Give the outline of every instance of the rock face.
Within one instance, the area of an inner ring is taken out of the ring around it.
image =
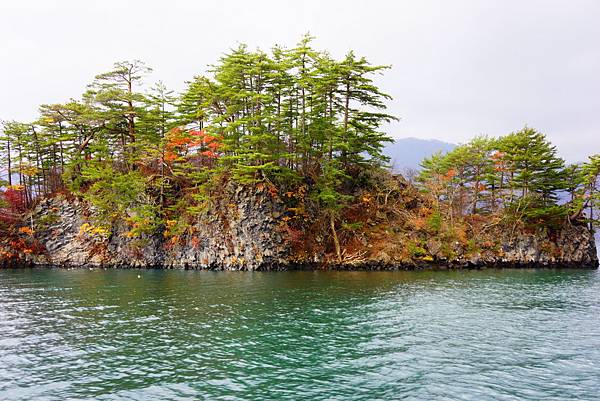
[[[599,265],[593,234],[583,225],[567,225],[556,232],[518,233],[508,238],[503,232],[498,232],[498,247],[470,254],[458,251],[452,260],[439,256],[440,243],[430,240],[425,247],[430,257],[407,261],[382,251],[374,253],[353,261],[349,260],[339,264],[325,263],[324,252],[304,255],[301,263],[292,247],[286,231],[285,207],[281,201],[264,189],[228,185],[222,191],[223,195],[208,211],[200,215],[186,233],[174,238],[167,238],[161,233],[134,237],[128,235],[129,227],[123,222],[113,224],[110,236],[93,231],[92,212],[88,206],[76,200],[57,197],[42,200],[34,211],[31,220],[34,224],[35,240],[45,251],[22,255],[21,259],[32,265],[55,265],[63,267],[81,267],[86,266],[197,269],[252,270],[281,270],[299,268],[370,269],[459,268],[504,267],[563,267],[594,268]],[[4,264],[0,251],[0,265]]]
[[[33,212],[36,239],[44,245],[47,252],[42,255],[28,255],[27,260],[36,265],[129,267],[154,267],[237,270],[241,269],[252,270],[263,268],[276,269],[284,268],[289,262],[289,248],[283,238],[280,227],[280,219],[284,211],[282,204],[263,190],[257,189],[250,190],[230,185],[223,189],[225,194],[220,201],[199,217],[188,232],[172,241],[161,234],[145,235],[133,238],[127,235],[129,229],[125,223],[116,223],[112,228],[110,236],[94,235],[90,233],[89,209],[78,201],[61,198],[43,199]]]
[[[522,235],[513,241],[504,244],[502,249],[503,253],[500,257],[500,263],[516,263],[547,266],[567,265],[575,267],[579,266],[592,267],[598,267],[598,259],[594,236],[585,225],[576,225],[566,227],[559,231],[555,239],[533,235]]]
[[[472,253],[463,253],[457,252],[456,257],[450,259],[443,257],[430,257],[416,258],[410,261],[400,261],[383,252],[356,263],[341,264],[333,267],[338,269],[396,270],[401,269],[423,269],[430,268],[443,270],[448,269],[512,268],[598,268],[598,258],[595,240],[593,235],[585,225],[572,225],[564,228],[557,233],[550,235],[543,233],[528,234],[520,233],[511,238],[502,238],[502,234],[498,233],[499,249]],[[434,241],[428,241],[427,250],[430,255],[438,254],[440,244]]]
[[[569,225],[551,235],[545,232],[531,233],[520,233],[511,238],[502,238],[500,250],[496,252],[491,251],[450,262],[455,265],[476,267],[480,266],[499,267],[557,267],[594,268],[598,267],[598,258],[594,236],[585,225]]]

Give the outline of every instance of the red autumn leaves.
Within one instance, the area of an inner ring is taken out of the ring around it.
[[[173,128],[167,135],[166,152],[165,150],[164,161],[171,163],[175,161],[179,158],[195,154],[203,157],[207,159],[215,159],[219,157],[219,150],[222,146],[222,137],[206,133],[204,130],[192,130],[186,131],[179,128]]]
[[[25,192],[22,186],[15,185],[7,187],[4,191],[0,191],[0,197],[3,202],[0,202],[0,223],[11,225],[16,223],[19,215],[23,213],[26,209],[26,201]]]

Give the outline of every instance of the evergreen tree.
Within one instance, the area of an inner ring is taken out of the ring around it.
[[[594,225],[598,224],[599,220],[597,211],[600,205],[600,155],[594,155],[589,157],[588,162],[584,163],[581,168],[581,180],[583,187],[579,210],[582,212],[587,209],[589,222],[590,222],[590,230],[592,230]]]
[[[31,168],[29,150],[30,143],[29,132],[30,126],[26,124],[14,121],[5,121],[3,124],[3,140],[6,145],[7,151],[10,147],[10,152],[6,153],[7,165],[10,158],[10,170],[12,174],[17,174],[18,181],[18,185],[23,186],[28,204],[31,198],[31,190],[30,181],[28,177],[38,172]],[[10,184],[12,185],[17,184],[11,177]]]
[[[139,128],[140,134],[143,140],[140,146],[145,156],[139,162],[144,164],[149,175],[149,179],[159,190],[159,204],[163,206],[164,202],[166,179],[166,167],[165,158],[167,138],[167,133],[172,129],[176,127],[177,119],[175,111],[175,107],[176,99],[172,91],[168,89],[163,83],[159,81],[151,89],[145,100],[146,104],[139,122]],[[153,177],[157,177],[156,181]]]
[[[340,78],[338,92],[342,102],[338,107],[342,116],[339,145],[341,149],[341,162],[346,166],[350,163],[361,163],[366,160],[365,153],[372,161],[379,162],[386,159],[381,152],[385,142],[391,142],[391,139],[379,130],[383,123],[388,123],[396,118],[388,114],[378,111],[385,109],[385,101],[391,99],[390,96],[380,91],[373,83],[372,75],[389,68],[389,66],[372,66],[363,58],[356,58],[353,52],[349,52],[344,60],[335,67]]]
[[[133,160],[127,160],[127,155],[131,158],[135,158],[137,133],[136,128],[136,121],[140,114],[140,110],[145,103],[145,96],[138,89],[144,76],[151,71],[143,62],[136,60],[115,63],[111,71],[97,75],[85,97],[97,104],[100,112],[104,113],[107,120],[111,120],[112,131],[117,137],[120,144],[123,157],[129,168],[133,167]]]
[[[186,126],[191,125],[192,128],[199,129],[203,129],[206,122],[217,113],[218,114],[221,110],[219,101],[214,97],[214,86],[216,85],[207,78],[203,76],[197,76],[191,81],[187,83],[187,87],[178,100],[177,107],[177,114],[179,125]]]
[[[342,253],[340,244],[337,233],[336,224],[339,214],[347,202],[351,200],[352,196],[340,192],[339,189],[344,180],[349,178],[342,168],[340,162],[334,160],[325,162],[322,167],[323,173],[317,182],[316,186],[315,197],[322,206],[328,221],[338,262],[342,262]]]
[[[4,174],[0,175],[0,179],[2,182],[1,186],[7,185],[12,186],[12,151],[11,144],[12,138],[6,133],[4,125],[6,122],[0,121],[2,132],[1,130],[0,137],[0,171]]]
[[[510,168],[511,174],[509,184],[514,196],[514,191],[520,191],[520,197],[537,195],[543,204],[549,205],[556,200],[558,192],[565,189],[564,170],[564,161],[558,157],[556,147],[549,142],[544,135],[528,127],[519,131],[500,138],[497,145]]]

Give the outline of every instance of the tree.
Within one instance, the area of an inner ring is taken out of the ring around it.
[[[93,204],[104,219],[146,217],[152,221],[193,214],[203,206],[209,184],[224,176],[248,185],[261,181],[287,189],[302,186],[310,187],[333,223],[332,234],[339,249],[335,226],[354,184],[365,170],[382,168],[386,161],[381,152],[384,142],[391,140],[383,133],[382,126],[395,118],[385,112],[386,102],[391,98],[374,84],[374,77],[386,70],[388,66],[374,66],[350,52],[341,60],[335,60],[329,53],[313,49],[311,36],[306,35],[292,48],[275,47],[269,52],[249,49],[242,45],[224,54],[205,76],[195,76],[181,95],[177,96],[160,82],[144,93],[142,83],[150,69],[138,60],[116,63],[108,72],[97,75],[81,98],[60,104],[41,105],[39,118],[31,123],[7,123],[0,141],[5,168],[17,173],[28,204],[37,196],[45,196],[60,190],[67,190]],[[135,209],[135,203],[144,205],[144,212]],[[139,190],[139,199],[132,195]]]
[[[14,154],[10,156],[11,162],[11,171],[18,173],[18,185],[22,186],[27,205],[29,204],[33,196],[33,188],[32,177],[37,174],[37,170],[31,162],[32,158],[31,152],[30,129],[30,125],[14,121],[7,121],[3,123],[4,137],[8,147],[9,145]],[[11,184],[13,183],[11,178]]]
[[[336,69],[340,77],[340,86],[338,90],[342,100],[341,108],[342,120],[340,147],[341,147],[341,159],[346,167],[349,163],[361,163],[365,161],[365,154],[369,156],[371,160],[378,162],[382,160],[386,160],[381,151],[385,142],[393,141],[378,129],[384,124],[396,119],[395,117],[379,111],[386,108],[384,101],[391,99],[389,95],[382,92],[373,84],[372,75],[390,68],[389,66],[372,66],[363,58],[357,58],[351,50],[342,62],[337,64]]]
[[[130,157],[134,157],[136,152],[135,148],[137,135],[136,128],[136,120],[140,114],[140,110],[143,106],[146,97],[138,89],[144,76],[152,70],[139,60],[115,63],[111,71],[96,76],[94,81],[91,85],[86,97],[93,99],[107,116],[109,120],[113,120],[113,129],[118,136],[124,156],[129,153]]]
[[[424,159],[421,163],[421,170],[416,180],[421,184],[421,188],[432,196],[434,200],[436,210],[439,210],[441,202],[449,198],[447,194],[448,188],[448,183],[451,178],[449,173],[451,166],[449,165],[447,155],[438,152],[429,157]]]
[[[493,209],[493,201],[488,200],[489,205],[485,208],[482,202],[489,196],[485,196],[491,185],[493,191],[493,182],[489,182],[490,174],[493,169],[493,160],[491,156],[494,141],[486,137],[479,136],[445,154],[438,153],[424,160],[422,164],[423,168],[418,178],[419,182],[424,183],[427,190],[432,192],[438,201],[442,198],[448,206],[451,213],[452,218],[456,217],[460,218],[467,213],[476,214],[481,211]]]
[[[581,166],[581,175],[582,191],[579,202],[579,211],[577,215],[584,212],[587,207],[590,231],[594,226],[598,224],[598,218],[594,211],[597,210],[600,203],[600,155],[594,155],[589,157],[589,160]]]
[[[569,195],[570,198],[570,202],[574,202],[577,197],[583,183],[583,179],[582,164],[570,164],[565,167],[564,171],[565,185],[565,189]]]
[[[511,190],[511,201],[514,197],[514,191],[520,191],[520,196],[525,197],[531,195],[537,195],[543,206],[556,202],[558,192],[565,189],[564,172],[564,160],[558,157],[556,147],[549,142],[544,135],[528,127],[499,139],[497,146],[499,151],[503,153],[503,158],[510,168],[510,180],[508,184]]]
[[[6,182],[8,185],[12,185],[12,156],[11,141],[11,137],[5,133],[4,122],[0,121],[2,125],[2,135],[0,135],[0,146],[2,150],[0,153],[1,158],[0,159],[0,173],[3,168],[6,173]],[[0,180],[2,177],[0,174]]]
[[[198,129],[203,129],[205,123],[215,111],[211,110],[216,106],[217,112],[221,111],[219,107],[219,103],[215,102],[213,90],[215,84],[207,78],[202,76],[197,76],[191,81],[187,83],[187,89],[181,95],[178,100],[177,107],[179,125],[187,126],[192,123],[192,127]]]
[[[44,151],[43,171],[47,173],[46,186],[47,192],[54,192],[63,186],[61,177],[65,170],[68,152],[66,148],[72,146],[73,138],[68,128],[68,122],[64,106],[59,104],[43,105],[39,108],[40,115],[39,119],[35,123],[40,129],[43,140],[42,147]]]
[[[17,185],[13,186],[9,186],[0,191],[0,232],[5,236],[10,234],[14,230],[16,225],[18,224],[27,208],[27,200],[22,186]]]
[[[156,174],[157,169],[159,174],[158,184],[160,195],[159,205],[164,205],[165,179],[165,149],[167,133],[177,125],[175,110],[176,99],[172,92],[160,81],[150,89],[150,93],[146,96],[145,100],[146,104],[140,119],[139,126],[139,130],[143,139],[143,143],[139,147],[148,156],[141,158],[147,160],[146,167],[149,174]]]
[[[332,237],[338,262],[342,262],[342,253],[340,243],[337,235],[336,224],[340,211],[345,207],[346,203],[352,199],[352,196],[344,194],[338,190],[343,180],[349,178],[342,169],[339,161],[325,161],[322,167],[323,174],[319,179],[316,185],[315,197],[322,206],[329,223],[329,227]]]
[[[566,208],[556,205],[558,193],[570,187],[567,179],[571,173],[564,166],[564,161],[556,155],[556,148],[541,134],[532,129],[526,128],[518,132],[495,139],[484,137],[477,137],[445,154],[437,154],[424,160],[422,164],[423,169],[418,178],[423,189],[433,195],[437,210],[443,207],[447,209],[450,222],[469,214],[494,213],[501,209],[506,214],[519,215],[518,219],[527,218],[538,219],[548,214],[557,215],[564,214]],[[579,186],[575,181],[573,190]]]

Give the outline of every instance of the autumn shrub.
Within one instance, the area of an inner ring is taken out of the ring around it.
[[[433,233],[437,233],[440,231],[442,224],[442,217],[439,211],[435,211],[427,218],[426,222],[428,230]]]
[[[428,254],[427,250],[420,245],[420,244],[413,241],[408,241],[406,244],[407,249],[412,257],[419,258],[427,256]]]
[[[441,244],[440,251],[441,255],[447,259],[454,259],[456,256],[456,252],[453,247],[453,244],[449,242],[442,242]]]
[[[0,192],[0,230],[7,232],[12,230],[20,222],[22,215],[26,210],[26,197],[24,187],[16,185],[7,187],[4,191]]]
[[[472,238],[467,241],[466,249],[467,253],[471,254],[475,253],[480,252],[480,248],[481,249],[476,239]]]

